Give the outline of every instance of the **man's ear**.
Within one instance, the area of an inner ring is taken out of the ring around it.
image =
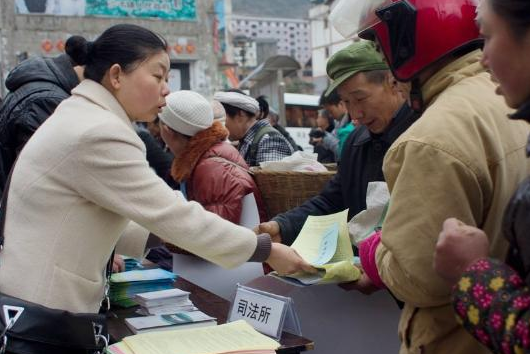
[[[121,87],[121,76],[123,72],[120,65],[118,64],[113,64],[109,69],[109,78],[110,84],[113,88],[117,90]]]
[[[385,79],[387,86],[393,90],[398,90],[398,82],[389,70],[386,75],[386,79]]]

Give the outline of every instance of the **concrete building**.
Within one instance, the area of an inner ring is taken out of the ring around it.
[[[264,40],[276,40],[276,54],[291,56],[304,67],[311,58],[311,37],[308,16],[308,12],[311,4],[309,0],[270,0],[266,1],[260,0],[225,0],[225,19],[229,36],[227,36],[228,45],[234,46],[233,52],[228,55],[241,65],[240,47],[233,40],[237,38],[246,38],[249,43]],[[252,51],[252,44],[249,44],[250,50],[245,49],[250,61],[256,60],[256,55]],[[245,65],[250,66],[248,61]]]
[[[0,73],[2,94],[5,94],[4,80],[8,72],[19,62],[25,58],[38,55],[45,56],[56,56],[64,51],[64,44],[71,35],[77,34],[89,39],[94,39],[109,26],[119,23],[132,23],[146,27],[162,35],[168,42],[168,52],[171,58],[170,86],[172,90],[183,89],[192,89],[208,96],[214,92],[218,78],[217,55],[215,51],[213,0],[189,0],[141,1],[135,2],[122,0],[104,1],[82,0],[1,0],[0,5]]]
[[[311,42],[313,78],[313,82],[315,86],[315,92],[319,93],[325,90],[329,81],[326,72],[326,63],[331,56],[348,45],[353,43],[353,39],[344,39],[333,27],[329,21],[329,15],[336,2],[335,0],[313,0],[314,5],[309,11],[309,17],[311,33]]]

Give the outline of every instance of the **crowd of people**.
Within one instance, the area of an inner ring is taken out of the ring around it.
[[[164,38],[146,28],[127,24],[113,25],[92,42],[75,35],[66,42],[65,54],[55,58],[30,58],[11,71],[5,83],[9,91],[0,108],[0,188],[3,192],[0,240],[0,304],[25,304],[32,315],[51,321],[79,314],[97,314],[104,299],[107,263],[121,268],[116,253],[142,258],[149,252],[157,263],[170,257],[164,242],[229,269],[247,262],[264,262],[281,274],[316,271],[290,247],[309,215],[327,215],[347,209],[350,219],[367,208],[367,190],[369,182],[387,182],[390,198],[381,225],[356,245],[363,272],[358,281],[339,285],[346,290],[370,294],[383,289],[391,294],[402,308],[398,332],[402,353],[530,353],[530,240],[526,240],[530,227],[530,4],[527,0],[379,0],[342,0],[331,17],[341,33],[362,38],[334,54],[326,64],[331,86],[321,95],[319,118],[309,138],[320,161],[338,163],[337,172],[320,193],[296,208],[268,219],[261,193],[248,169],[266,161],[277,161],[293,154],[299,148],[280,125],[264,97],[254,98],[236,89],[215,92],[211,100],[194,91],[169,92],[168,81],[170,62]],[[243,198],[252,192],[256,199],[261,223],[253,231],[239,226]],[[7,353],[32,353],[15,341],[7,346]],[[63,353],[59,338],[48,347]]]

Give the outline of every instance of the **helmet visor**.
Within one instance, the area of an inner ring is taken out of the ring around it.
[[[391,0],[340,0],[332,11],[329,18],[334,27],[343,37],[348,38],[359,34],[380,22],[380,19],[375,15],[375,10],[385,4],[391,3]]]

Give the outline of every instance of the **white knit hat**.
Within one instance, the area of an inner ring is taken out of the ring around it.
[[[159,116],[164,123],[172,129],[187,136],[193,136],[197,133],[212,126],[213,122],[213,110],[208,100],[198,93],[186,90],[181,90],[169,94],[166,98],[166,104]]]

